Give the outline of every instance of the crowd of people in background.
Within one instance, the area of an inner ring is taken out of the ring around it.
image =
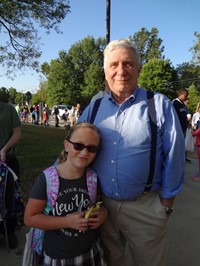
[[[29,123],[37,125],[49,126],[50,124],[50,117],[51,113],[47,103],[45,103],[44,106],[40,106],[40,104],[33,105],[29,107],[28,105],[23,106],[19,106],[19,104],[17,104],[15,108],[19,116],[21,122],[25,123]],[[53,114],[54,116],[54,123],[55,127],[60,127],[59,125],[61,120],[65,121],[64,122],[64,127],[68,128],[71,127],[77,123],[78,119],[82,113],[80,104],[79,103],[75,106],[71,106],[73,107],[70,109],[66,109],[65,113],[61,116],[59,112],[58,106],[56,106],[55,105]]]

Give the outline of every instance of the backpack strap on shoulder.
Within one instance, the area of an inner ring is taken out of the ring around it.
[[[157,127],[156,114],[154,96],[154,92],[152,91],[147,91],[147,95],[148,107],[149,116],[151,131],[151,145],[150,164],[149,175],[148,177],[147,184],[146,184],[144,192],[149,191],[151,190],[154,173],[155,165],[156,152],[157,134]]]
[[[89,166],[86,170],[86,177],[88,190],[89,194],[92,204],[96,202],[97,190],[97,176],[96,172],[91,168]]]
[[[57,171],[55,167],[56,166],[51,166],[43,171],[44,175],[45,173],[46,184],[47,202],[44,211],[44,212],[47,216],[51,210],[52,210],[56,202],[57,197],[59,189],[59,180]],[[42,249],[44,234],[44,230],[36,228],[33,228],[32,233],[32,248],[34,251],[35,252],[40,255],[42,254]]]
[[[46,206],[44,212],[44,213],[48,215],[49,213],[53,208],[56,202],[57,196],[58,196],[59,186],[59,180],[57,171],[55,167],[56,166],[51,166],[43,171],[45,175],[46,180],[46,184],[47,200]]]

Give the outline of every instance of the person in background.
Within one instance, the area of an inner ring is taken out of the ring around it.
[[[40,265],[48,266],[61,265],[93,265],[104,266],[106,265],[102,249],[98,237],[98,229],[107,217],[107,211],[105,207],[101,207],[98,211],[94,212],[89,218],[85,218],[86,209],[90,206],[91,201],[87,185],[86,176],[87,168],[95,158],[100,146],[100,134],[98,130],[94,125],[87,123],[81,123],[75,125],[69,129],[68,134],[64,143],[64,148],[59,159],[59,164],[55,166],[59,176],[59,193],[55,206],[49,216],[44,214],[44,209],[47,201],[46,188],[46,183],[44,173],[40,174],[31,191],[29,199],[25,210],[24,221],[27,226],[39,228],[45,230],[43,245],[43,252],[42,260]],[[93,191],[97,196],[96,201],[100,200],[97,191]],[[93,171],[89,174],[95,174]]]
[[[17,114],[20,115],[20,109],[19,102],[15,107]]]
[[[187,106],[188,106],[189,102],[188,98],[185,102],[184,100],[185,108],[186,108],[187,122],[187,127],[186,134],[192,134],[190,133],[191,131],[191,127],[192,129],[191,122],[192,116]],[[185,153],[186,159],[187,162],[191,162],[192,161],[188,158],[187,154],[187,150]],[[185,137],[185,142],[186,140],[186,135]]]
[[[50,126],[49,125],[50,111],[47,103],[45,103],[44,110],[46,113],[46,126]]]
[[[194,130],[196,126],[198,121],[200,120],[200,104],[198,104],[196,112],[193,114],[191,124],[193,129],[194,127]]]
[[[57,106],[56,105],[54,110],[55,122],[55,127],[59,127],[59,110]]]
[[[21,138],[21,123],[18,115],[13,105],[6,103],[0,102],[0,160],[6,163],[8,167],[12,169],[19,178],[20,170],[19,163],[16,157],[15,152],[15,146]],[[10,248],[17,248],[18,241],[15,233],[15,229],[17,225],[17,220],[16,215],[11,214],[7,214],[7,219],[6,223],[8,235],[8,243]],[[5,234],[3,225],[4,224],[0,223],[0,233]]]
[[[69,111],[68,117],[70,124],[71,128],[75,123],[76,121],[75,112],[75,108],[76,110],[75,106],[72,106],[72,107]]]
[[[193,181],[194,180],[200,181],[200,118],[197,122],[196,120],[196,124],[198,125],[198,128],[192,132],[192,136],[195,137],[195,146],[197,147],[197,151],[199,163],[199,167],[198,171],[199,170],[197,174],[192,177]]]
[[[80,104],[78,103],[75,108],[75,122],[76,124],[81,114],[82,113]]]
[[[188,91],[186,88],[183,88],[178,91],[177,98],[172,101],[174,107],[178,116],[179,120],[182,130],[184,137],[185,137],[188,125],[187,110],[187,108],[185,104],[184,104],[188,99],[189,92]],[[186,162],[191,162],[191,160],[187,158],[187,156],[185,156],[186,158]]]
[[[135,265],[142,266],[147,265],[158,266],[165,265],[166,240],[169,217],[173,210],[173,205],[176,195],[180,193],[183,180],[185,160],[184,151],[184,139],[178,118],[170,100],[165,96],[159,93],[154,93],[154,100],[156,112],[157,130],[157,138],[155,155],[155,168],[150,192],[146,187],[150,168],[154,166],[150,165],[151,141],[151,134],[148,110],[147,92],[138,85],[138,79],[141,68],[139,54],[130,40],[124,39],[111,41],[104,50],[104,66],[105,78],[111,91],[102,98],[93,123],[99,128],[102,138],[102,145],[97,157],[92,165],[98,175],[102,192],[102,197],[109,214],[101,228],[101,239],[104,245],[109,266],[126,266]],[[91,116],[95,101],[91,102],[80,117],[79,122],[90,121]]]

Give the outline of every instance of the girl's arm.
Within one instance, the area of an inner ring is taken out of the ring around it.
[[[29,199],[25,209],[24,220],[25,225],[32,227],[39,228],[45,230],[52,230],[64,228],[70,228],[75,229],[81,231],[87,230],[88,228],[88,219],[84,219],[84,212],[77,212],[61,217],[63,216],[57,217],[59,216],[45,215],[43,212],[46,204],[46,200],[41,200],[30,198]]]

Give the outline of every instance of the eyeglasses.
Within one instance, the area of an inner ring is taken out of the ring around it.
[[[72,144],[74,149],[78,151],[82,151],[85,147],[88,151],[88,152],[92,153],[96,153],[99,149],[99,146],[93,146],[91,145],[87,146],[81,143],[73,142],[71,140],[67,140],[68,142]]]

